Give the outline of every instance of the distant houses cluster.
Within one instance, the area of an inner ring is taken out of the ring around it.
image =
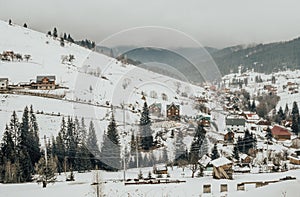
[[[17,89],[23,89],[27,88],[27,89],[46,90],[53,90],[61,87],[57,84],[56,83],[56,77],[53,75],[46,75],[44,76],[37,76],[35,82],[21,83],[17,85],[15,85],[9,84],[9,78],[0,78],[0,91],[5,91]]]
[[[169,120],[175,121],[179,121],[180,119],[180,105],[177,105],[173,103],[166,105],[166,115],[165,117]],[[157,117],[162,117],[163,115],[162,104],[160,103],[153,103],[148,107],[149,109],[150,114]]]

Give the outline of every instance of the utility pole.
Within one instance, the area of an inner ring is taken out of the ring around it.
[[[125,184],[126,176],[126,150],[124,146],[123,162],[123,180]],[[126,116],[125,111],[125,104],[123,100],[123,117],[124,129],[123,138],[124,144],[125,146],[125,142],[126,126],[126,119],[125,114]]]
[[[138,140],[138,136],[136,133],[136,160],[137,170],[139,167],[139,163],[138,150],[138,143],[139,145]],[[137,131],[136,130],[136,132],[137,132]]]
[[[99,174],[97,173],[99,173],[98,169],[98,165],[96,165],[96,172],[97,170],[96,177],[96,186],[97,184],[96,189],[96,193],[97,197],[100,197],[100,190],[99,183],[100,185],[99,180]]]

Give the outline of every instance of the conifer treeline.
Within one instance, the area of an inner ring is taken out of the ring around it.
[[[33,174],[43,171],[38,167],[44,163],[45,151],[41,149],[40,142],[39,129],[32,106],[29,109],[26,105],[20,122],[15,111],[12,114],[10,122],[6,125],[0,147],[0,182],[9,183],[16,183],[32,181]],[[79,121],[77,117],[74,118],[68,117],[67,120],[63,117],[60,129],[57,136],[50,139],[49,138],[46,144],[47,150],[47,156],[49,160],[55,162],[51,165],[56,167],[50,170],[60,173],[64,171],[71,171],[75,170],[80,171],[85,171],[94,169],[96,165],[101,166],[102,163],[97,159],[100,155],[95,129],[93,122],[91,121],[88,128],[86,126],[83,118]]]
[[[22,118],[20,123],[15,111],[13,113],[11,117],[10,123],[6,125],[3,137],[0,148],[0,180],[7,183],[18,182],[24,182],[31,181],[34,171],[34,167],[41,157],[42,152],[41,154],[39,138],[38,132],[39,133],[38,127],[32,105],[29,110],[27,105],[24,110]]]

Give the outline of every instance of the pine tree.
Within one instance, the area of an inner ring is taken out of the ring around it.
[[[77,148],[78,142],[77,144],[77,139],[75,127],[75,123],[74,123],[72,118],[70,117],[68,117],[67,127],[66,138],[66,148],[68,163],[69,166],[68,166],[70,170],[74,170],[76,166],[75,163],[77,151],[78,150]]]
[[[20,136],[20,124],[17,116],[15,111],[13,111],[9,125],[9,129],[11,130],[12,136],[14,143],[15,146],[19,146],[18,145],[18,144]],[[16,148],[18,147],[14,147]]]
[[[38,174],[37,182],[42,182],[43,188],[45,188],[46,187],[48,183],[52,183],[55,182],[56,178],[56,176],[55,174],[57,169],[55,159],[52,157],[47,158],[47,164],[44,157],[41,157],[41,158],[38,163],[37,163],[35,167]]]
[[[266,136],[264,137],[266,137],[268,141],[271,141],[273,137],[270,127],[268,127],[266,131]]]
[[[107,166],[107,170],[110,170],[115,171],[120,169],[122,167],[120,166],[121,156],[120,158],[121,149],[120,145],[118,132],[116,127],[116,123],[114,118],[114,114],[112,113],[111,119],[107,129],[107,133],[104,137],[103,142],[101,149],[101,158]]]
[[[26,106],[23,113],[22,120],[20,128],[20,135],[18,145],[19,149],[20,169],[22,173],[20,178],[21,182],[24,182],[31,181],[33,171],[33,167],[30,153],[32,153],[31,139],[29,123],[29,114],[28,107]]]
[[[58,33],[56,27],[54,27],[53,32],[53,34],[52,34],[54,38],[57,38],[58,37]]]
[[[192,171],[192,178],[194,178],[194,175],[197,170],[199,165],[198,166],[198,161],[202,155],[199,154],[202,154],[201,151],[206,132],[202,125],[200,124],[198,124],[198,126],[196,130],[195,137],[194,135],[193,141],[191,145],[189,156],[189,163],[191,164],[190,168]]]
[[[41,156],[40,148],[39,135],[39,130],[35,114],[34,113],[32,105],[31,105],[29,113],[29,123],[30,145],[31,147],[29,151],[29,154],[31,158],[32,163],[33,167],[39,160]]]
[[[13,135],[12,137],[11,129],[10,131],[8,125],[6,125],[5,131],[2,138],[2,141],[0,149],[1,156],[0,160],[4,163],[7,161],[14,161],[16,156],[15,145],[13,139]]]
[[[214,144],[214,146],[212,150],[211,159],[214,160],[220,157],[217,147],[217,144]]]
[[[140,120],[140,130],[141,146],[142,150],[148,151],[149,150],[153,147],[153,139],[151,127],[151,121],[149,115],[149,109],[147,103],[148,102],[145,102],[143,108],[143,109]]]
[[[299,132],[299,110],[297,104],[298,103],[294,101],[292,111],[292,130],[297,136]]]
[[[180,163],[180,160],[187,160],[185,153],[186,147],[184,143],[183,142],[183,134],[181,130],[180,129],[177,133],[176,137],[175,146],[175,164]]]
[[[239,153],[238,146],[236,143],[234,146],[233,152],[233,156],[238,162],[240,158],[239,157]]]
[[[93,122],[94,121],[90,121],[89,130],[87,139],[87,143],[86,145],[88,150],[89,150],[91,162],[92,163],[92,167],[94,168],[96,167],[97,159],[100,155],[100,152],[97,139],[95,128]]]
[[[287,120],[288,120],[290,116],[289,107],[288,109],[288,104],[286,104],[284,112],[285,118]]]
[[[281,123],[285,118],[285,116],[281,106],[280,107],[277,113],[277,123],[280,124],[281,124]]]
[[[64,163],[66,159],[67,154],[66,153],[66,141],[67,137],[66,134],[67,132],[65,119],[63,116],[61,126],[57,136],[56,135],[55,142],[56,148],[53,152],[55,153],[53,153],[57,158],[57,169],[59,174],[64,171]]]
[[[253,100],[251,106],[251,112],[255,112],[256,111],[256,107],[255,100]]]

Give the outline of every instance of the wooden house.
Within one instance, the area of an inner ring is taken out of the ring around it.
[[[3,90],[7,90],[8,88],[8,78],[0,78],[0,91]]]
[[[176,105],[173,103],[169,105],[167,105],[167,117],[169,120],[173,120],[176,121],[180,120],[180,106],[178,105]]]
[[[258,115],[254,112],[243,112],[241,115],[245,118],[247,123],[257,123],[260,119]]]
[[[156,116],[160,117],[162,114],[162,104],[160,103],[154,103],[149,106],[149,110],[150,114]]]
[[[240,154],[241,163],[244,165],[246,165],[250,164],[252,160],[250,156],[246,154]]]
[[[155,165],[153,168],[153,173],[156,174],[167,174],[168,172],[167,166],[165,165]]]
[[[277,140],[279,141],[290,140],[291,138],[291,132],[286,128],[279,125],[276,125],[271,129],[273,137]]]
[[[32,85],[31,85],[34,89],[43,90],[54,90],[56,88],[56,84],[55,83],[56,77],[54,76],[37,76],[36,83],[32,83]]]
[[[224,136],[224,141],[228,143],[233,143],[234,141],[234,132],[230,131],[228,131]]]
[[[213,178],[218,179],[232,179],[233,175],[232,177],[233,172],[232,165],[233,165],[231,161],[228,159],[224,157],[221,157],[219,158],[212,161],[211,162],[212,166],[213,164]]]
[[[260,119],[262,120],[260,120],[256,123],[258,130],[258,131],[263,132],[261,131],[266,131],[268,127],[272,126],[271,125],[271,122],[266,120]]]
[[[298,157],[290,156],[288,157],[289,159],[291,164],[298,165],[300,165],[300,158]]]
[[[244,132],[245,128],[246,120],[244,118],[235,116],[227,116],[225,121],[226,123],[226,130],[236,132]]]

